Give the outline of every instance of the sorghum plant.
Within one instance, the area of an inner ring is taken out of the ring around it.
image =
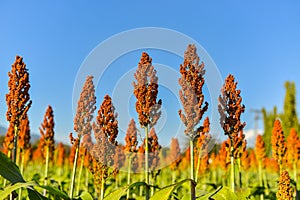
[[[229,74],[225,80],[225,84],[223,86],[221,90],[221,94],[219,97],[219,103],[218,108],[220,115],[220,122],[226,136],[228,136],[230,143],[229,149],[231,169],[230,173],[231,177],[231,187],[232,191],[235,191],[235,176],[234,157],[235,149],[239,148],[242,144],[241,142],[237,143],[239,134],[243,129],[246,123],[242,123],[240,119],[241,115],[245,110],[245,106],[241,103],[243,98],[240,95],[241,91],[236,88],[237,84],[233,75]]]
[[[77,108],[76,115],[74,119],[74,129],[77,133],[78,137],[78,142],[76,147],[75,152],[75,157],[73,165],[72,177],[70,187],[70,192],[69,194],[70,198],[73,198],[74,187],[75,183],[75,179],[79,149],[81,142],[82,137],[87,134],[90,134],[92,129],[91,122],[93,118],[93,114],[96,108],[95,103],[96,103],[95,90],[93,82],[93,76],[87,76],[86,80],[82,89],[78,102]]]
[[[274,123],[271,139],[272,147],[272,155],[273,157],[278,163],[280,171],[280,175],[282,173],[284,162],[285,164],[286,159],[286,155],[287,147],[286,143],[282,129],[281,123],[277,118]]]
[[[259,186],[262,187],[263,187],[263,175],[264,161],[266,157],[266,151],[265,144],[261,135],[257,135],[256,139],[255,148],[255,153],[258,163],[258,168],[259,182]],[[263,199],[263,197],[260,198]]]
[[[44,139],[43,153],[43,157],[45,160],[46,165],[45,168],[45,176],[44,185],[47,185],[48,179],[49,160],[53,160],[54,151],[55,147],[54,136],[54,118],[53,111],[51,106],[48,106],[46,112],[44,116],[44,120],[39,129],[40,131],[41,137],[45,138]],[[46,194],[46,188],[44,191],[44,197]]]
[[[194,141],[197,136],[199,132],[203,127],[199,125],[201,119],[203,115],[208,109],[208,103],[204,101],[204,95],[202,90],[204,83],[204,76],[205,72],[203,63],[199,64],[199,57],[197,54],[195,45],[189,44],[184,54],[184,62],[180,66],[180,70],[181,78],[179,78],[179,82],[181,89],[179,92],[183,110],[179,109],[179,115],[182,121],[186,128],[184,133],[189,137],[190,143],[190,150],[191,154],[190,163],[191,168],[190,173],[190,177],[192,181],[195,181],[194,172]],[[191,199],[195,199],[195,183],[191,182]]]
[[[160,108],[162,103],[161,99],[157,101],[158,89],[158,79],[156,75],[156,71],[152,65],[152,59],[147,53],[143,52],[137,69],[134,75],[136,82],[133,82],[134,90],[134,94],[137,100],[136,103],[136,110],[138,114],[139,123],[145,130],[145,179],[146,183],[149,184],[149,149],[148,145],[149,129],[155,125],[160,117],[161,113]],[[149,199],[149,193],[147,188],[146,199]]]
[[[96,141],[96,144],[93,145],[92,155],[94,159],[96,170],[93,171],[95,180],[98,180],[98,183],[100,183],[99,199],[104,199],[105,183],[106,180],[109,176],[117,173],[117,169],[110,169],[113,165],[115,150],[118,144],[116,140],[118,133],[118,128],[117,113],[115,113],[115,109],[112,103],[111,97],[108,95],[106,95],[98,111],[98,115],[96,119],[96,123],[93,123],[93,128]]]
[[[25,118],[26,114],[32,103],[30,99],[29,90],[30,86],[28,68],[27,70],[26,65],[23,61],[23,58],[19,56],[16,56],[15,61],[12,66],[12,70],[8,73],[9,79],[8,84],[9,92],[6,96],[6,101],[8,108],[6,115],[7,119],[13,128],[14,130],[14,134],[13,157],[13,161],[16,162],[17,155],[17,143],[18,137],[19,127],[21,120]]]

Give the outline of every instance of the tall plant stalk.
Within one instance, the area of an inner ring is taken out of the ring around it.
[[[160,117],[161,113],[160,109],[161,105],[161,100],[157,101],[158,87],[158,79],[153,65],[152,67],[152,59],[147,53],[143,52],[137,69],[134,75],[136,82],[133,82],[134,90],[134,94],[137,100],[136,103],[136,112],[137,110],[140,125],[145,129],[145,180],[147,184],[146,189],[146,199],[148,200],[150,198],[149,191],[149,156],[148,137],[149,127],[152,128],[157,122]]]
[[[78,136],[75,140],[70,134],[71,141],[76,148],[75,153],[75,157],[73,165],[73,169],[71,178],[71,182],[69,196],[72,200],[73,197],[77,167],[77,163],[79,155],[79,150],[81,143],[81,138],[86,135],[90,134],[92,129],[91,122],[93,118],[93,114],[96,108],[95,104],[96,102],[95,92],[95,88],[93,82],[93,76],[87,76],[84,84],[78,101],[77,106],[76,114],[74,120],[74,129],[77,133]]]
[[[131,158],[132,160],[131,155],[130,153],[128,156],[128,167],[127,180],[127,184],[130,185],[131,181]],[[127,195],[126,196],[128,200],[130,197],[130,191],[128,188],[127,193]]]
[[[77,197],[79,194],[80,186],[81,180],[80,182],[81,178],[82,172],[84,164],[84,154],[81,158],[79,171],[78,178],[78,179],[77,185],[76,192]]]
[[[190,143],[189,141],[190,147],[190,164],[191,162],[190,167],[190,174],[191,184],[190,182],[191,186],[191,199],[194,200],[195,198],[195,188],[194,173],[194,143],[193,139],[190,139]]]
[[[194,140],[200,133],[204,126],[199,126],[199,123],[202,118],[204,113],[208,110],[208,103],[204,101],[204,95],[202,91],[202,88],[205,82],[204,77],[205,72],[203,63],[199,64],[200,57],[197,54],[195,45],[188,45],[187,49],[184,54],[184,62],[180,66],[181,79],[179,77],[179,84],[181,85],[180,96],[181,102],[184,110],[179,110],[179,115],[184,125],[186,126],[185,133],[189,138],[190,150],[190,168],[191,190],[191,200],[195,199],[195,186],[196,186],[194,174]]]
[[[100,196],[100,200],[103,200],[104,198],[104,192],[105,186],[104,173],[101,178],[101,185]]]
[[[29,75],[27,71],[26,65],[23,61],[23,58],[19,56],[16,56],[15,61],[12,66],[12,70],[8,73],[9,79],[8,84],[9,92],[6,96],[6,101],[8,108],[6,115],[8,121],[14,128],[14,134],[13,157],[13,162],[16,163],[17,153],[17,146],[19,127],[21,121],[25,116],[32,103],[30,99],[29,90],[30,86],[29,81]]]
[[[145,181],[149,186],[149,142],[148,144],[149,136],[149,129],[147,125],[145,128]]]
[[[79,146],[81,137],[80,139],[80,137],[74,140],[73,141],[73,145],[76,145],[75,155],[74,160],[72,173],[71,178],[70,188],[69,195],[69,196],[72,200],[74,192],[75,180],[76,175],[77,165],[79,154]],[[72,139],[71,140],[72,142]]]
[[[43,123],[42,123],[40,128],[39,128],[41,136],[40,142],[42,142],[41,147],[42,145],[43,151],[42,156],[43,156],[45,163],[46,163],[45,168],[44,185],[47,185],[48,178],[49,161],[53,159],[55,147],[54,134],[54,118],[53,111],[51,106],[48,106],[45,114],[44,117]],[[45,197],[46,195],[46,189],[44,189],[43,193]]]
[[[245,136],[243,135],[242,130],[246,124],[241,122],[240,118],[242,113],[245,111],[245,107],[242,103],[242,98],[240,95],[241,91],[236,89],[237,83],[233,75],[229,74],[225,80],[225,82],[221,90],[221,94],[219,97],[219,103],[218,108],[220,115],[220,123],[223,129],[225,135],[227,135],[229,140],[229,144],[228,149],[230,157],[230,186],[233,192],[235,192],[235,158],[241,157],[239,154],[241,153],[240,149],[243,145],[243,140]]]
[[[49,147],[46,147],[46,158],[45,171],[44,186],[47,186],[48,180],[48,176],[49,162],[50,158],[49,157]],[[44,189],[43,191],[43,195],[46,196],[46,191],[48,190]]]

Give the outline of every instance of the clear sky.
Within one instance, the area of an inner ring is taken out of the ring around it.
[[[23,56],[29,70],[31,86],[30,93],[33,103],[29,113],[32,131],[38,133],[38,129],[48,104],[54,108],[56,139],[68,142],[68,133],[72,131],[73,127],[72,93],[76,75],[83,61],[97,45],[113,35],[135,28],[150,27],[161,27],[175,30],[187,35],[195,40],[204,47],[216,64],[223,79],[230,73],[234,74],[238,81],[238,86],[242,91],[243,101],[247,110],[243,118],[247,123],[246,130],[253,129],[253,114],[248,110],[266,107],[269,111],[275,104],[282,110],[284,94],[284,82],[288,80],[295,81],[299,89],[300,82],[300,11],[300,1],[288,1],[278,0],[262,1],[256,0],[248,1],[244,0],[178,1],[165,0],[155,1],[130,1],[27,1],[0,1],[0,8],[0,111],[0,125],[7,126],[5,115],[6,111],[5,95],[7,91],[8,72],[16,54]],[[141,51],[129,53],[126,57],[118,59],[114,65],[127,66],[132,67],[138,63]],[[168,58],[168,54],[161,56],[159,52],[149,50],[154,62],[167,63],[178,70],[181,60],[175,56],[171,62],[162,60]],[[102,101],[103,96],[115,82],[107,78],[104,84],[99,83],[102,87],[97,89],[97,108]],[[176,115],[180,105],[175,104],[165,110],[174,112],[167,115]],[[110,76],[115,73],[118,78],[125,74],[126,70],[117,70],[114,66]],[[167,90],[159,95],[164,100],[164,95],[171,96]],[[296,97],[299,101],[299,91]],[[132,105],[136,101],[131,99]]]

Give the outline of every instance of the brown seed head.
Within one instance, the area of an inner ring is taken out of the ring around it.
[[[3,145],[4,148],[7,153],[13,149],[14,141],[14,128],[13,123],[12,125],[10,122],[9,127],[6,133]]]
[[[57,147],[57,149],[56,149],[58,153],[57,162],[56,161],[57,165],[57,166],[62,167],[64,166],[66,153],[65,154],[65,149],[63,143],[60,142]]]
[[[264,143],[262,135],[257,135],[256,140],[255,147],[255,151],[256,157],[258,161],[259,162],[263,163],[265,158],[266,158],[266,152],[265,143]]]
[[[224,171],[227,171],[230,161],[229,150],[228,150],[230,143],[230,141],[228,140],[224,141],[223,140],[219,153],[219,163],[221,167]]]
[[[293,127],[290,131],[290,133],[287,139],[287,156],[288,164],[292,166],[293,164],[297,163],[300,158],[300,140],[298,135],[295,129]]]
[[[289,175],[289,174],[285,169],[281,174],[279,180],[278,186],[278,190],[276,194],[277,199],[280,200],[293,200],[293,189],[291,185],[291,181]]]
[[[118,133],[118,121],[116,120],[117,116],[117,113],[115,113],[115,107],[113,106],[111,97],[109,95],[105,95],[104,100],[101,105],[100,109],[98,111],[98,115],[96,119],[96,123],[94,123],[94,128],[96,140],[98,136],[97,134],[100,132],[104,134],[111,144],[115,144],[116,146],[117,142],[116,140]]]
[[[125,146],[125,151],[128,152],[136,152],[137,150],[137,143],[138,145],[137,136],[137,130],[135,122],[132,118],[128,126],[128,128],[126,132],[125,141],[126,145]]]
[[[51,161],[53,158],[54,151],[55,147],[54,136],[54,117],[52,107],[49,105],[44,116],[44,120],[39,129],[40,131],[41,136],[44,138],[44,145],[43,149],[44,155],[44,159],[46,156],[46,148],[49,148],[49,157]]]
[[[28,117],[29,116],[25,115],[25,118],[21,121],[19,134],[18,135],[18,146],[22,151],[27,149],[30,148],[30,130]]]
[[[14,126],[19,127],[19,125],[21,121],[25,116],[32,103],[30,99],[29,90],[30,86],[29,81],[29,75],[27,67],[26,69],[26,65],[23,61],[23,58],[19,56],[16,56],[15,61],[12,66],[12,70],[8,73],[9,79],[8,84],[9,92],[6,96],[6,101],[8,108],[6,115],[8,121]]]
[[[156,75],[156,71],[152,65],[152,60],[147,53],[143,52],[137,69],[134,75],[136,82],[133,82],[134,90],[134,94],[137,100],[136,103],[136,110],[138,114],[139,121],[141,126],[144,127],[148,126],[153,127],[157,122],[160,117],[161,113],[160,108],[162,103],[161,99],[157,101],[158,89],[158,79]]]
[[[230,74],[225,80],[225,84],[223,86],[221,90],[221,94],[219,97],[219,103],[218,108],[220,115],[220,122],[226,136],[227,134],[229,138],[234,138],[238,136],[241,130],[242,131],[246,124],[241,122],[240,118],[242,113],[245,111],[245,106],[240,102],[242,102],[242,98],[240,95],[241,91],[236,89],[237,83],[235,80],[234,76]]]
[[[78,134],[79,138],[86,134],[90,134],[92,129],[91,122],[93,118],[93,114],[96,108],[95,104],[96,104],[95,90],[93,82],[93,76],[87,76],[85,83],[82,89],[78,103],[76,114],[76,115],[74,119],[74,129]]]
[[[277,120],[275,120],[274,124],[271,138],[272,148],[272,154],[273,158],[277,161],[281,169],[285,161],[286,151],[287,149],[283,131],[282,132],[282,127],[280,122],[277,118]]]
[[[182,87],[180,91],[179,90],[180,95],[181,103],[182,101],[183,110],[179,110],[179,115],[186,128],[184,133],[194,139],[199,131],[199,129],[203,129],[203,127],[197,127],[203,115],[208,109],[208,103],[204,101],[204,95],[202,91],[203,86],[205,81],[204,80],[204,76],[205,72],[203,63],[199,64],[199,58],[197,54],[195,45],[188,45],[184,58],[184,63],[180,65],[181,78],[179,78],[179,83]]]
[[[172,170],[177,170],[179,165],[181,161],[181,156],[179,143],[177,138],[173,138],[171,139],[170,154],[169,159],[171,163],[170,168]]]

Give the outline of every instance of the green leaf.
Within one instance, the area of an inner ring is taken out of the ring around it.
[[[121,187],[113,191],[105,197],[104,196],[104,200],[118,200],[124,195],[125,195],[128,188],[128,185]]]
[[[137,183],[132,183],[134,184],[124,186],[113,191],[104,198],[104,200],[119,200],[120,198],[126,194],[127,190],[132,188],[135,187],[144,186],[148,185],[144,182],[135,182]]]
[[[153,195],[150,199],[151,200],[168,200],[172,194],[177,188],[178,187],[184,183],[188,181],[192,181],[190,179],[186,179],[184,180],[179,182],[165,187],[160,190]]]
[[[93,200],[93,198],[90,193],[89,193],[85,191],[81,193],[80,198],[80,199],[85,200]]]
[[[33,186],[37,184],[34,182],[28,182],[26,183],[17,183],[13,185],[10,185],[5,188],[4,189],[4,190],[0,192],[0,199],[4,199],[5,198],[9,195],[14,191],[20,188],[28,188],[29,186]]]
[[[28,189],[27,190],[29,199],[32,200],[46,200],[49,199],[45,197],[35,190],[31,188],[30,188]]]
[[[47,190],[50,194],[54,196],[59,197],[62,199],[68,200],[70,199],[67,194],[56,188],[51,186],[45,186],[39,185],[37,186]]]
[[[1,152],[0,153],[0,175],[14,184],[19,182],[23,182],[24,183],[25,181],[19,170],[18,166],[9,159],[6,155]]]
[[[208,200],[206,199],[213,200],[244,200],[242,199],[238,199],[237,195],[231,191],[232,190],[228,187],[222,186],[215,191],[206,195],[200,197],[198,200]]]

